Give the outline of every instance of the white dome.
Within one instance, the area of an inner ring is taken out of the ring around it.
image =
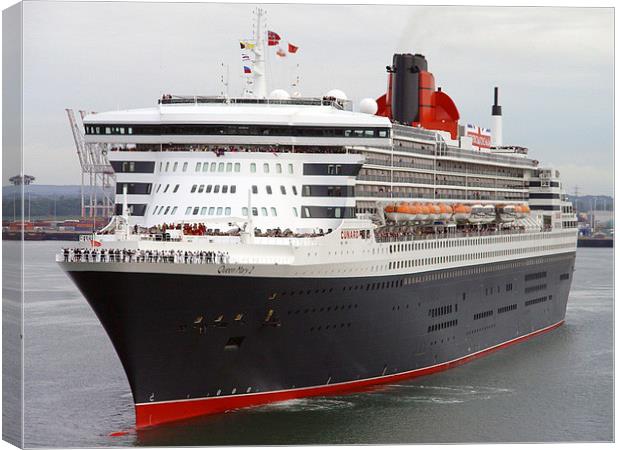
[[[326,97],[333,97],[340,100],[347,100],[347,98],[346,94],[342,91],[338,89],[332,89],[325,94]]]
[[[360,111],[360,112],[373,115],[378,111],[378,105],[377,103],[374,99],[370,98],[365,98],[360,101],[359,107]]]
[[[278,100],[286,100],[290,99],[290,96],[288,92],[282,89],[275,89],[269,94],[269,98],[271,99]]]

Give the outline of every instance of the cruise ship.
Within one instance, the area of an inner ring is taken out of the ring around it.
[[[109,336],[125,370],[133,396],[138,429],[197,416],[283,400],[349,391],[440,371],[562,326],[574,268],[577,237],[576,219],[557,170],[530,158],[526,148],[502,143],[502,115],[497,88],[491,112],[492,131],[462,123],[457,106],[445,91],[437,87],[424,55],[396,53],[387,69],[387,91],[376,100],[364,99],[357,108],[338,89],[316,98],[289,96],[283,89],[267,93],[264,66],[265,38],[258,28],[255,45],[254,93],[240,97],[163,95],[154,107],[88,114],[84,119],[85,143],[104,148],[116,173],[116,214],[108,226],[82,239],[78,248],[60,250],[56,260],[85,296]]]

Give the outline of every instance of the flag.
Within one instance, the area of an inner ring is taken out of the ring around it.
[[[291,53],[296,53],[298,51],[299,47],[294,45],[290,43],[288,43],[288,52]]]
[[[251,68],[247,66],[243,66],[244,72],[245,74],[249,74],[253,72],[252,71]]]
[[[242,60],[244,61],[248,61],[250,60],[250,56],[246,54],[242,54]]]
[[[276,50],[276,55],[281,57],[285,57],[286,56],[286,52],[281,48],[279,47],[277,51]]]
[[[242,41],[240,41],[240,48],[243,49],[253,49],[255,46],[255,44],[250,42]]]
[[[466,125],[465,135],[472,137],[472,145],[481,148],[491,148],[491,129],[479,127],[471,124]]]
[[[245,49],[246,47],[246,43],[242,42],[240,42],[240,47],[241,49]]]
[[[102,246],[102,243],[98,241],[94,240],[91,241],[93,247],[98,247]]]
[[[271,31],[268,31],[268,46],[273,46],[278,45],[278,44],[281,39],[279,35],[275,32]]]

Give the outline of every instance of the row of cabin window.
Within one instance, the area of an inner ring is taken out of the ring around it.
[[[212,192],[216,194],[220,193],[220,185],[212,185],[208,184],[210,185],[206,185],[206,191],[205,189],[205,185],[193,185],[189,193],[201,193],[206,192],[207,194]],[[232,194],[236,194],[236,185],[221,185],[221,193],[225,194],[230,192]]]
[[[209,172],[213,173],[217,172],[224,173],[241,172],[241,163],[223,162],[196,162],[194,170],[196,172]],[[159,162],[159,172],[177,172],[179,165],[178,161],[173,162],[167,161],[164,166],[164,162]],[[283,174],[283,168],[281,163],[275,163],[274,173],[279,174]],[[262,171],[267,174],[271,173],[271,167],[269,163],[264,163],[263,166]],[[250,163],[250,173],[257,173],[257,163]],[[181,168],[181,172],[187,172],[189,166],[189,162],[183,162]],[[293,164],[287,164],[287,174],[294,174],[294,168]]]
[[[575,244],[569,243],[564,244],[559,244],[512,249],[507,249],[488,252],[460,254],[455,254],[444,256],[410,260],[405,260],[389,262],[388,266],[388,270],[409,268],[414,267],[433,264],[442,264],[446,263],[496,257],[503,256],[524,254],[532,252],[553,250],[572,247]],[[492,293],[492,287],[490,291],[486,291]],[[484,295],[490,295],[489,293]]]
[[[265,188],[267,194],[271,195],[273,192],[272,188],[270,185],[266,185]],[[252,185],[251,189],[253,194],[258,194],[258,186],[256,185]],[[280,186],[280,191],[282,195],[286,195],[286,187],[283,185]],[[297,187],[293,185],[292,187],[292,191],[294,195],[298,195]]]

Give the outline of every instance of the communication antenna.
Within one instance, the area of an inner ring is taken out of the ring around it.
[[[295,77],[292,83],[291,82],[292,92],[292,97],[296,97],[300,96],[299,88],[300,82],[300,65],[296,63],[295,72]]]

